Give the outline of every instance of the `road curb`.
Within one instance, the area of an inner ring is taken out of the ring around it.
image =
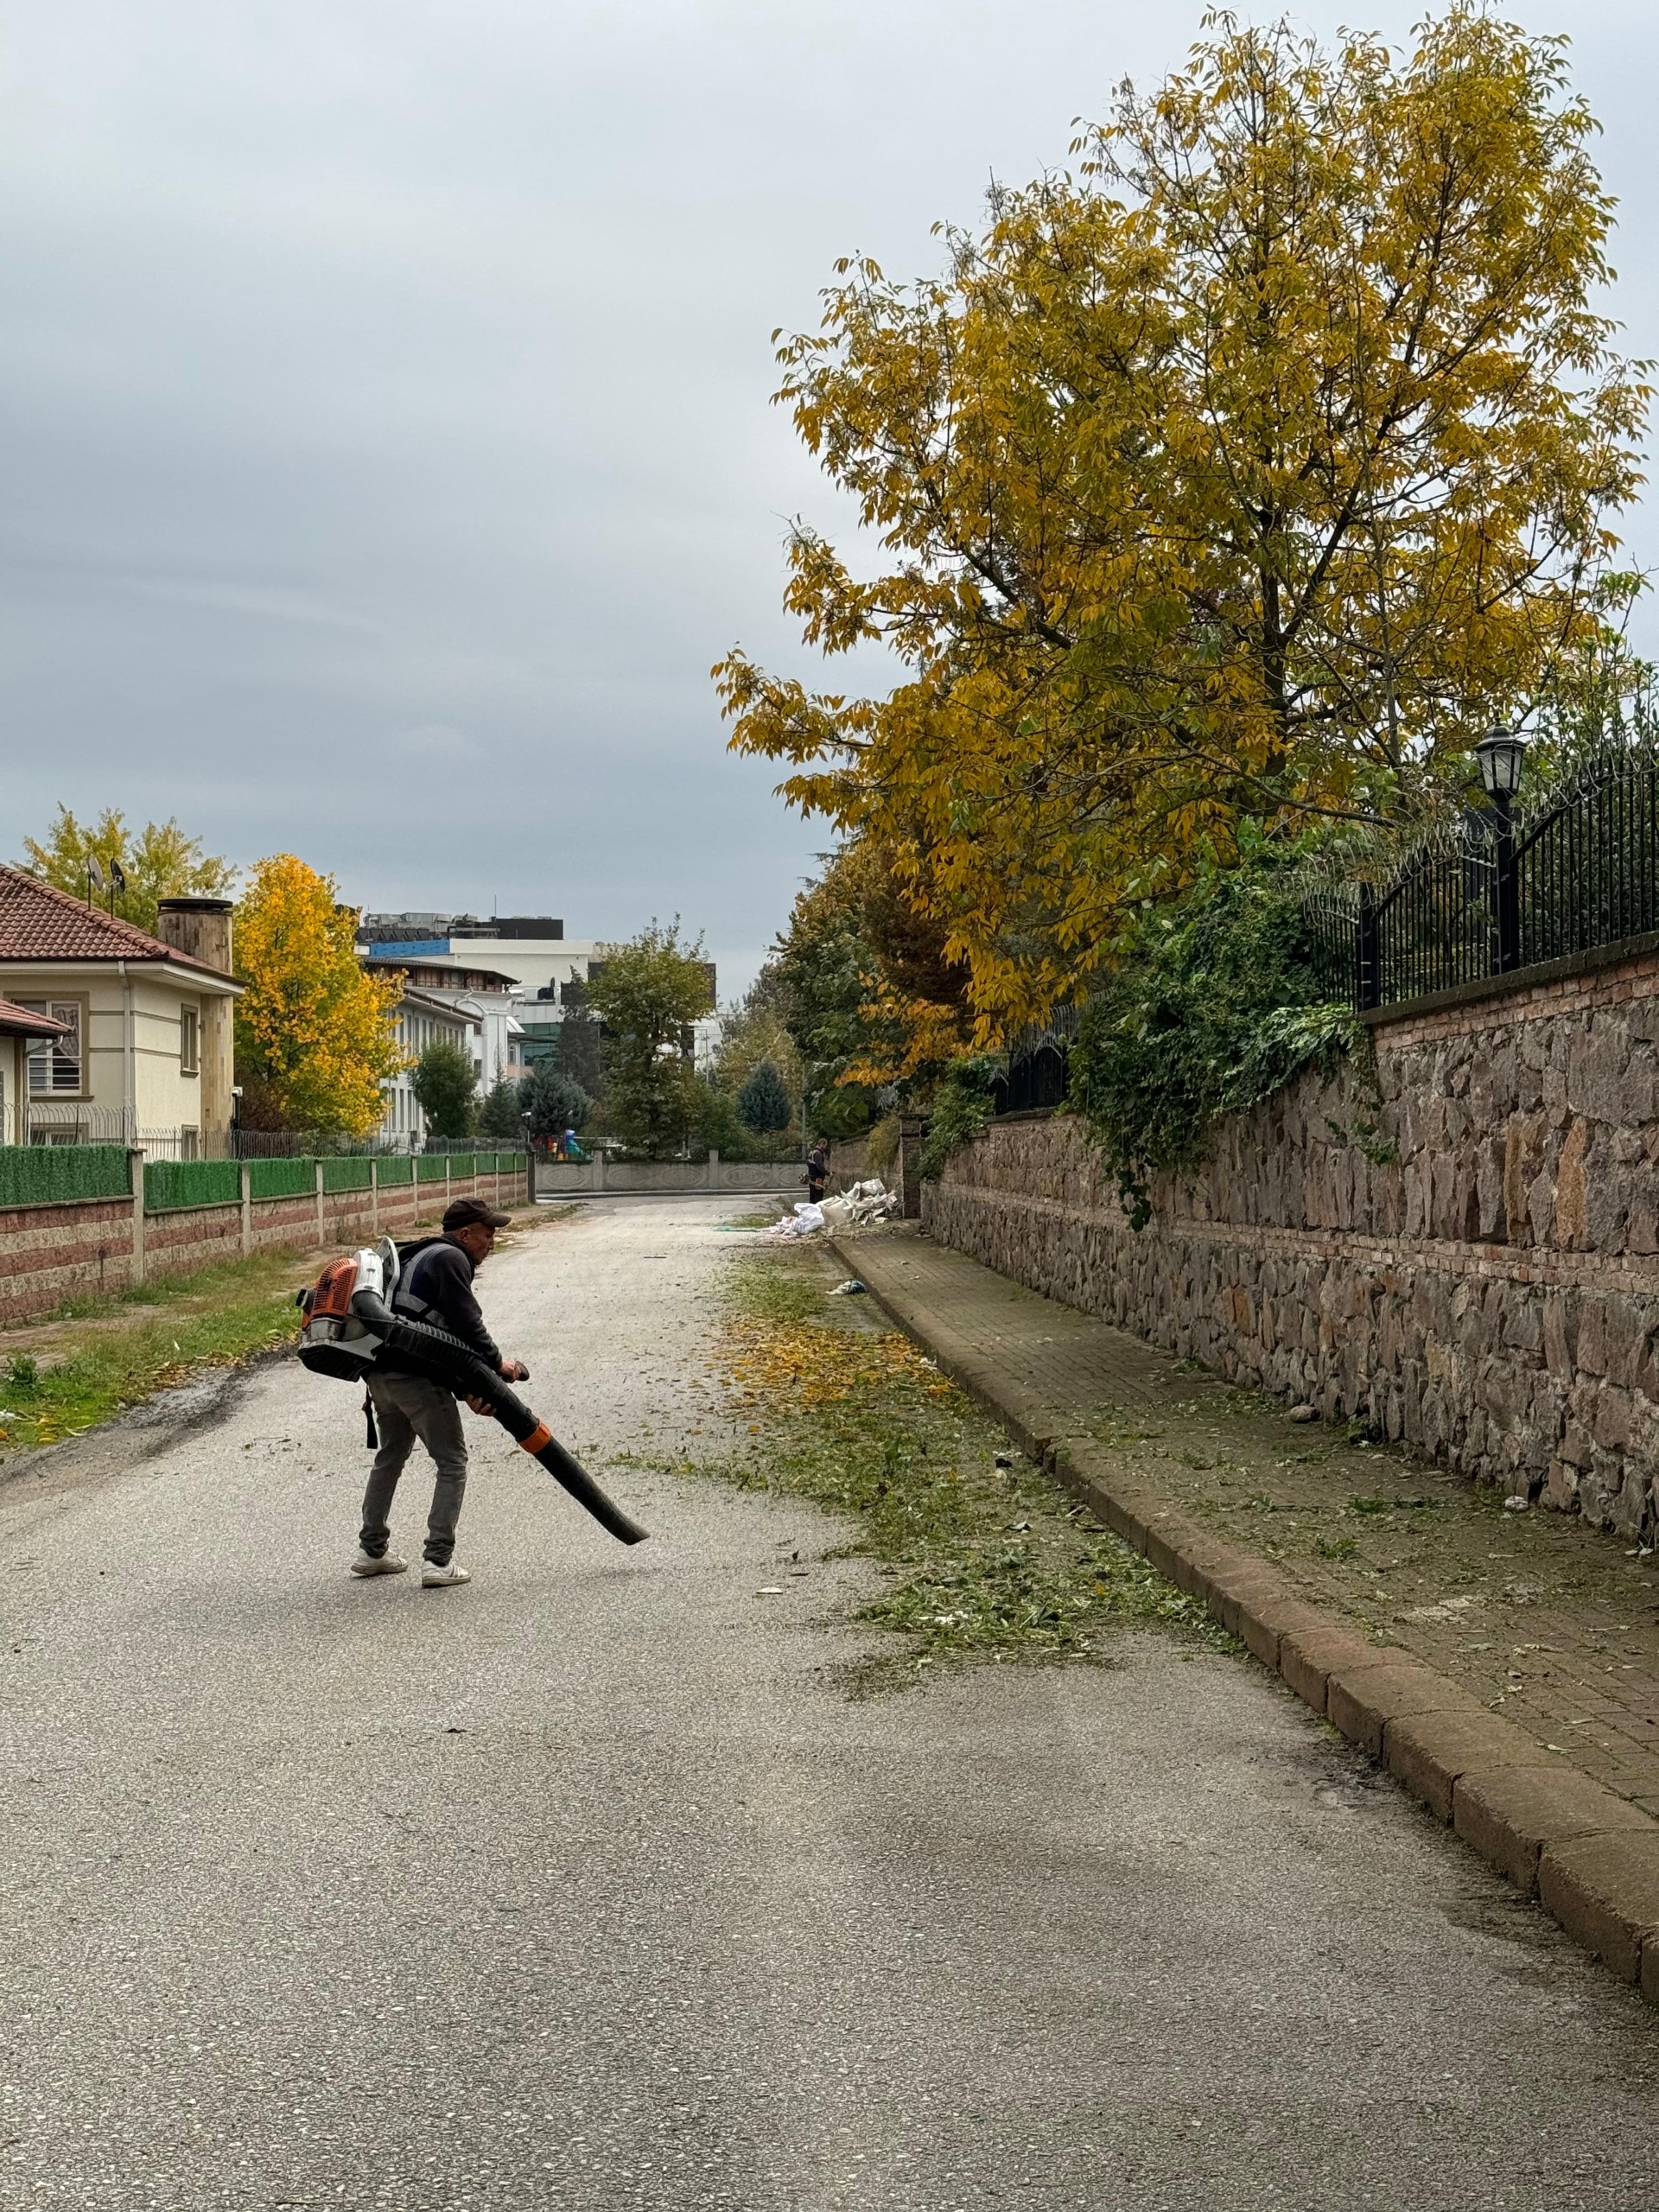
[[[1344,1616],[1307,1601],[1261,1556],[1216,1537],[1143,1484],[1123,1478],[1101,1446],[1016,1384],[926,1306],[881,1278],[879,1251],[830,1242],[849,1272],[859,1274],[882,1311],[1058,1481],[1184,1591],[1202,1599],[1214,1618],[1344,1736],[1387,1767],[1402,1785],[1618,1975],[1659,2005],[1659,1821],[1567,1764],[1565,1756],[1493,1713],[1452,1682],[1398,1649],[1369,1643]]]

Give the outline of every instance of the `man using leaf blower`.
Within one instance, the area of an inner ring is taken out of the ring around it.
[[[397,1483],[417,1440],[426,1447],[436,1469],[421,1579],[423,1588],[449,1587],[467,1582],[471,1576],[454,1558],[456,1525],[466,1486],[467,1454],[459,1403],[453,1393],[408,1356],[387,1347],[366,1378],[380,1440],[365,1491],[359,1550],[350,1573],[361,1577],[405,1572],[407,1562],[390,1550],[389,1517]],[[505,1359],[489,1333],[472,1287],[475,1273],[493,1248],[496,1233],[512,1220],[479,1198],[465,1197],[454,1201],[442,1216],[442,1236],[421,1247],[398,1280],[391,1302],[394,1313],[441,1328],[466,1344],[507,1382],[526,1379],[529,1370],[518,1361]],[[480,1400],[470,1399],[476,1411],[488,1411]]]

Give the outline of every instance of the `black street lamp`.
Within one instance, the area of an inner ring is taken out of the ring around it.
[[[1519,784],[1528,740],[1516,733],[1502,728],[1491,730],[1474,748],[1484,788],[1491,801],[1496,825],[1494,893],[1494,918],[1496,927],[1496,972],[1508,973],[1520,966],[1522,957],[1516,855],[1513,824],[1513,804]]]
[[[1484,790],[1502,816],[1509,812],[1518,787],[1528,740],[1517,733],[1500,728],[1492,729],[1474,748]]]

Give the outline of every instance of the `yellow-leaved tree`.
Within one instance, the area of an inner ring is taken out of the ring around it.
[[[950,232],[944,273],[903,289],[867,259],[842,263],[820,332],[783,341],[780,401],[888,556],[867,580],[804,524],[792,532],[787,605],[828,654],[880,640],[906,667],[886,696],[814,693],[732,652],[715,671],[738,748],[790,763],[785,795],[885,848],[907,899],[966,963],[982,1038],[1079,995],[1139,901],[1180,888],[1202,849],[1226,857],[1238,836],[1295,836],[1322,819],[1408,822],[1433,815],[1466,783],[1468,747],[1493,722],[1522,717],[1600,641],[1635,586],[1615,570],[1611,517],[1633,495],[1648,389],[1596,309],[1612,207],[1586,149],[1594,122],[1567,86],[1560,41],[1532,37],[1471,4],[1422,25],[1408,55],[1355,35],[1337,49],[1212,16],[1187,67],[1148,96],[1125,87],[1110,120],[1075,143],[1078,170],[993,194],[983,235]]]
[[[227,860],[203,852],[200,839],[188,836],[173,817],[132,830],[121,810],[106,807],[95,821],[83,822],[60,804],[42,842],[26,836],[24,868],[30,873],[76,896],[102,898],[87,865],[95,861],[101,885],[107,887],[112,911],[149,932],[156,929],[160,899],[186,895],[229,896],[235,874]]]
[[[364,1135],[375,1128],[383,1111],[381,1084],[409,1063],[394,1033],[400,980],[366,973],[353,948],[358,913],[339,903],[335,882],[289,854],[261,860],[251,871],[235,915],[235,966],[246,988],[237,1007],[236,1057],[246,1125]]]

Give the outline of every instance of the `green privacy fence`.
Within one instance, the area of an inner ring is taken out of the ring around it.
[[[130,1195],[129,1159],[124,1145],[0,1147],[0,1205],[26,1205]],[[149,1160],[144,1168],[144,1203],[147,1212],[239,1203],[242,1165],[247,1168],[253,1199],[310,1196],[316,1188],[317,1159],[304,1157],[248,1160]],[[367,1191],[373,1177],[383,1188],[423,1183],[467,1182],[476,1174],[522,1173],[525,1155],[517,1151],[473,1154],[324,1157],[321,1162],[327,1192]]]
[[[0,1147],[0,1205],[22,1205],[128,1196],[131,1193],[127,1150],[121,1145],[61,1146]]]
[[[238,1203],[240,1194],[240,1167],[235,1160],[147,1160],[144,1172],[144,1199],[146,1211],[152,1212],[205,1205]]]
[[[256,1199],[303,1195],[315,1192],[315,1160],[309,1158],[278,1159],[250,1160],[251,1197]]]

